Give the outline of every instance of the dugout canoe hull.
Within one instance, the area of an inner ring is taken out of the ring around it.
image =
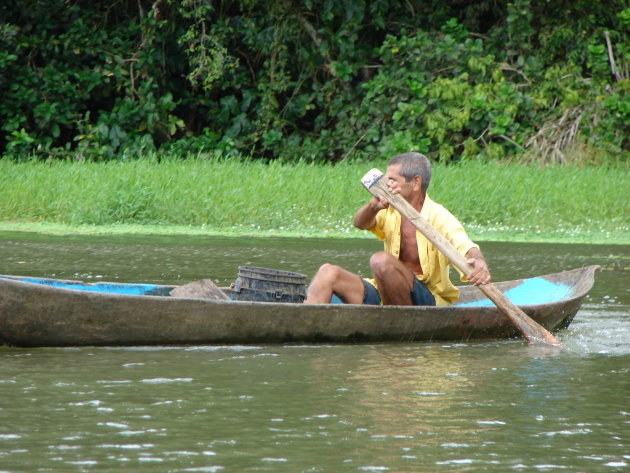
[[[99,284],[13,276],[0,276],[0,344],[24,347],[49,346],[96,346],[238,344],[349,342],[465,341],[474,339],[507,338],[521,336],[508,319],[495,307],[481,301],[484,297],[478,289],[469,286],[461,288],[460,305],[447,307],[366,306],[337,304],[311,305],[291,303],[243,302],[171,297],[167,295],[147,295],[101,292]],[[512,291],[532,285],[531,281],[562,288],[562,296],[555,300],[519,305],[523,311],[548,330],[556,331],[569,325],[593,284],[598,265],[528,279],[494,283],[506,296]],[[175,286],[148,286],[153,294],[166,294]],[[58,282],[76,289],[55,287]],[[131,288],[142,285],[130,284]]]

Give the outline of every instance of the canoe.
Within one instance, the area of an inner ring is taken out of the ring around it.
[[[478,339],[518,337],[519,333],[503,314],[474,286],[461,287],[460,300],[456,305],[445,307],[374,306],[337,304],[309,305],[291,302],[260,302],[173,297],[168,294],[177,286],[74,281],[43,278],[0,275],[0,344],[24,347],[49,346],[84,346],[236,344],[350,342],[464,341]],[[548,330],[555,331],[568,327],[594,282],[599,266],[590,266],[538,277],[495,283],[498,288],[527,314]],[[229,295],[230,288],[222,288]]]

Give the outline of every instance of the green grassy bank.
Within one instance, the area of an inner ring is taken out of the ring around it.
[[[354,211],[370,197],[360,184],[360,179],[372,166],[385,170],[386,161],[360,164],[321,165],[303,164],[284,165],[232,160],[218,161],[200,159],[95,163],[17,163],[0,159],[0,231],[36,231],[50,233],[143,233],[322,236],[370,236],[351,227]],[[629,244],[630,237],[630,167],[623,165],[608,167],[533,167],[511,164],[469,162],[451,166],[435,165],[429,196],[447,207],[463,222],[472,238],[482,240],[543,241]]]

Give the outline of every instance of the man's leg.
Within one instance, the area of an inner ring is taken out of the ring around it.
[[[370,264],[373,275],[377,283],[382,301],[384,305],[412,305],[412,301],[411,292],[413,287],[414,277],[413,273],[391,254],[384,252],[380,252],[373,255],[370,260]]]
[[[362,304],[364,293],[364,286],[361,277],[338,266],[330,264],[323,264],[313,278],[308,290],[307,296],[304,303],[311,304],[325,304],[330,302],[333,292],[345,303],[350,304]]]

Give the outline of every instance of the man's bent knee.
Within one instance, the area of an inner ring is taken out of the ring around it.
[[[379,252],[372,255],[370,259],[370,267],[374,276],[378,278],[380,274],[383,275],[387,273],[394,266],[397,259],[390,254],[385,252]]]
[[[340,272],[340,267],[329,263],[325,263],[319,268],[314,278],[318,278],[329,280],[336,280]]]

